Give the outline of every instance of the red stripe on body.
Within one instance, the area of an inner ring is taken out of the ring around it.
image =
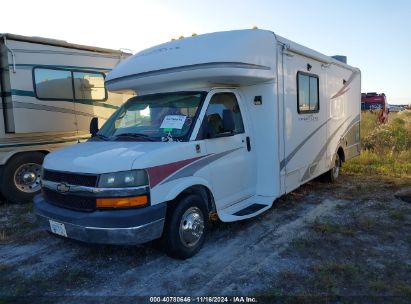
[[[199,159],[205,157],[203,156],[199,156],[201,157],[197,157],[180,161],[170,163],[153,167],[147,168],[150,186],[152,188],[154,187],[169,176],[171,175],[180,169],[193,162]]]

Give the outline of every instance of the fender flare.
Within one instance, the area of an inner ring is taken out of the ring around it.
[[[179,179],[179,183],[174,187],[170,190],[165,198],[166,201],[171,201],[178,197],[179,195],[187,189],[194,186],[201,186],[205,187],[213,196],[212,188],[208,181],[202,178],[198,177],[185,177],[187,178],[183,178]]]

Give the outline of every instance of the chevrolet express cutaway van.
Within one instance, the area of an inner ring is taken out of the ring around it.
[[[361,97],[360,70],[285,39],[269,31],[256,29],[214,33],[187,38],[167,43],[142,51],[119,64],[105,79],[109,90],[117,92],[133,91],[138,95],[131,98],[115,112],[98,131],[96,118],[92,120],[90,127],[92,138],[86,142],[58,150],[45,157],[42,176],[42,194],[35,198],[35,211],[42,226],[57,235],[92,243],[117,244],[138,244],[161,238],[164,249],[171,256],[184,259],[193,255],[202,247],[208,229],[209,215],[214,214],[222,221],[228,222],[251,218],[269,209],[275,199],[320,175],[326,174],[332,182],[338,177],[341,164],[360,153],[359,129]]]

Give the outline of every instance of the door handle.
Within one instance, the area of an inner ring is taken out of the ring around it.
[[[250,151],[251,151],[251,147],[250,138],[251,137],[247,136],[246,139],[247,150]]]

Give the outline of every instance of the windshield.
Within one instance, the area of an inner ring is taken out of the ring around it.
[[[97,137],[105,140],[128,140],[151,141],[159,141],[188,140],[192,130],[197,113],[207,92],[174,92],[172,93],[165,93],[132,97],[110,117],[97,134]]]

